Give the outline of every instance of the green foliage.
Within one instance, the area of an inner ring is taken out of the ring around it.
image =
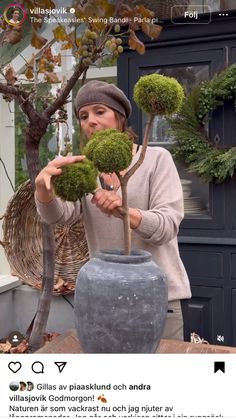
[[[134,88],[134,100],[139,107],[147,113],[151,114],[160,115],[170,115],[174,113],[179,111],[184,97],[184,91],[182,86],[178,82],[175,78],[165,76],[158,74],[151,74],[146,76],[141,77],[135,85]]]
[[[220,183],[233,176],[236,169],[236,146],[229,149],[220,148],[213,145],[208,136],[205,126],[209,120],[209,114],[219,106],[223,105],[225,100],[233,99],[236,100],[236,65],[233,65],[217,75],[211,80],[194,87],[190,95],[184,100],[180,111],[174,119],[169,118],[172,133],[176,141],[171,151],[174,157],[187,165],[190,172],[194,172],[205,181],[213,181]]]
[[[132,142],[129,137],[128,134],[115,129],[108,129],[99,131],[94,134],[93,135],[83,151],[87,158],[92,160],[99,171],[107,173],[112,172],[119,172],[123,170],[129,166],[132,160]]]
[[[221,163],[220,159],[224,152],[225,151],[215,148],[211,147],[207,153],[204,153],[196,155],[196,157],[195,161],[191,163],[189,167],[189,171],[194,172],[196,172],[203,180],[207,181],[214,180],[222,181],[225,179],[221,179]]]
[[[97,171],[91,161],[86,159],[80,162],[62,167],[62,174],[53,178],[53,181],[56,195],[66,201],[72,201],[74,202],[81,199],[84,195],[89,193],[93,193],[97,186],[96,180],[97,176]]]
[[[89,160],[93,161],[94,153],[95,148],[103,141],[107,139],[107,136],[106,131],[108,130],[102,130],[95,134],[97,135],[92,135],[91,139],[89,141],[83,150],[83,152],[82,152]]]
[[[101,143],[97,146],[94,152],[94,157],[93,161],[98,170],[105,173],[114,172],[119,172],[123,170],[128,167],[131,163],[132,159],[132,152],[125,142],[121,140],[116,140],[116,144],[113,139],[107,139]]]
[[[206,133],[202,125],[201,126],[197,116],[200,91],[200,87],[198,86],[193,88],[191,95],[189,97],[184,99],[181,110],[174,119],[167,119],[170,123],[172,132],[175,137],[176,141],[172,150],[173,156],[179,160],[183,160],[186,164],[196,160],[196,155],[205,154],[210,147],[210,145],[207,140]]]
[[[202,83],[200,87],[199,106],[198,112],[198,116],[199,120],[203,120],[204,118],[208,117],[209,113],[215,110],[219,106],[223,105],[224,101],[231,99],[236,99],[236,65],[232,65],[232,66],[223,71],[219,74],[215,75],[212,80]]]

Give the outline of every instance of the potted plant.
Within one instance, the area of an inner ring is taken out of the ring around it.
[[[122,206],[120,210],[123,217],[124,233],[124,250],[104,250],[99,253],[82,267],[78,276],[75,299],[76,328],[84,352],[89,353],[103,352],[108,353],[151,353],[156,351],[161,338],[165,322],[167,310],[167,287],[165,275],[152,259],[151,254],[140,249],[131,251],[131,239],[128,209],[127,184],[130,178],[142,163],[144,159],[153,122],[155,115],[169,115],[179,110],[184,94],[182,87],[175,79],[157,74],[140,77],[134,88],[134,99],[138,106],[149,115],[145,131],[141,153],[136,163],[129,167],[132,159],[132,144],[127,134],[114,129],[109,129],[97,132],[93,135],[84,150],[86,156],[100,172],[115,172],[120,181],[122,196]],[[76,184],[73,165],[66,168],[61,175],[55,178],[55,190],[58,195],[63,190],[62,198],[77,200],[81,198],[80,183],[80,175]],[[69,189],[73,181],[76,191],[70,191],[70,196],[64,191]],[[77,169],[81,171],[83,164],[77,163]],[[121,176],[120,171],[127,169],[126,173]],[[94,184],[89,192],[94,192]]]

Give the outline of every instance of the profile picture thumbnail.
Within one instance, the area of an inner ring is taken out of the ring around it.
[[[19,382],[12,381],[9,386],[10,390],[15,391],[17,391],[18,390],[20,386]]]
[[[5,20],[9,25],[16,26],[22,25],[22,24],[26,18],[26,12],[22,5],[14,3],[15,4],[9,4],[5,9],[3,15]]]
[[[27,389],[28,391],[32,391],[34,389],[34,385],[33,382],[29,381],[27,381]]]
[[[20,382],[19,391],[25,391],[27,388],[27,384],[25,382],[21,381]]]

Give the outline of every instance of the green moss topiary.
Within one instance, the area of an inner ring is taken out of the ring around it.
[[[157,115],[170,115],[179,111],[184,97],[184,89],[175,78],[165,76],[158,74],[151,74],[146,76],[141,77],[135,85],[133,98],[137,105],[143,110],[147,113]]]
[[[83,195],[94,192],[97,186],[96,177],[97,179],[97,171],[93,163],[86,159],[78,163],[67,165],[62,168],[62,174],[53,178],[54,187],[56,195],[57,195],[64,200],[74,202],[82,198]]]
[[[115,144],[113,140],[107,139],[101,143],[97,146],[94,152],[94,161],[93,159],[94,164],[98,169],[99,171],[107,173],[114,172],[119,172],[123,170],[129,166],[132,160],[132,153],[125,143],[124,141],[117,140]]]
[[[104,135],[104,130],[102,131],[100,131],[93,135],[89,141],[84,148],[82,152],[89,160],[93,161],[93,154],[94,150],[98,144],[99,144],[104,140],[106,139],[106,135]]]
[[[99,131],[94,134],[83,151],[85,155],[91,159],[99,171],[107,173],[112,172],[118,172],[127,168],[130,164],[132,160],[132,150],[133,144],[128,134],[120,131],[116,129],[108,129]]]
[[[99,144],[103,141],[108,139],[108,138],[112,139],[115,136],[116,139],[121,138],[126,140],[129,139],[129,143],[127,142],[130,146],[132,149],[132,142],[127,134],[124,133],[116,129],[106,129],[104,130],[98,131],[94,133],[91,137],[89,141],[83,150],[83,152],[89,160],[93,161],[93,153],[97,145]]]

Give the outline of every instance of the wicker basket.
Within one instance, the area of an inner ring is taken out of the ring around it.
[[[181,2],[178,0],[126,0],[122,2],[125,3],[129,5],[130,7],[134,7],[136,5],[142,5],[146,8],[154,12],[155,17],[159,19],[159,20],[166,19],[171,19],[171,8],[174,6],[178,6],[173,9],[173,13],[172,17],[183,16],[185,11],[187,10],[187,6],[189,5],[189,0],[181,0]]]
[[[23,282],[37,289],[41,288],[43,268],[42,255],[42,227],[38,213],[37,213],[30,181],[27,181],[18,189],[9,202],[4,216],[3,227],[3,241],[5,253],[13,273],[23,280]],[[83,224],[77,221],[69,225],[55,226],[55,278],[54,295],[68,294],[74,291],[77,274],[80,268],[88,259],[88,251]]]

